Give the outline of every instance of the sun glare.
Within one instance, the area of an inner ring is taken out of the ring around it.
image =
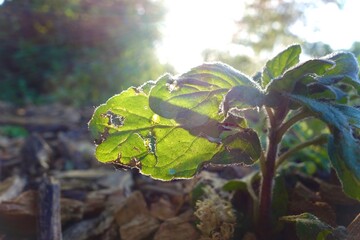
[[[243,9],[243,2],[235,0],[222,1],[220,0],[187,0],[177,1],[167,0],[164,1],[168,11],[164,25],[162,26],[163,36],[163,41],[158,50],[159,56],[162,62],[172,64],[178,72],[182,72],[195,65],[201,64],[202,60],[201,54],[203,50],[208,48],[215,49],[225,49],[231,42],[232,35],[236,29],[234,22],[237,17],[241,16]]]
[[[162,43],[158,46],[158,54],[162,63],[168,63],[174,66],[177,72],[182,72],[187,70],[192,67],[202,63],[202,58],[201,53],[206,49],[228,50],[233,46],[231,43],[232,37],[236,29],[235,20],[240,18],[244,12],[244,1],[232,0],[220,1],[222,0],[184,0],[180,1],[168,0],[163,0],[168,11],[164,23],[162,27],[163,39]],[[334,4],[330,4],[324,5],[317,9],[313,9],[306,12],[307,21],[307,25],[297,24],[293,27],[294,33],[310,42],[321,41],[331,45],[333,49],[348,49],[354,41],[360,41],[360,31],[356,30],[355,26],[360,20],[360,16],[358,12],[360,8],[360,1],[356,0],[346,0],[342,9],[340,9]]]

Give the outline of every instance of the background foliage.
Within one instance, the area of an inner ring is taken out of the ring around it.
[[[246,10],[237,22],[238,28],[233,37],[233,44],[236,46],[247,47],[250,51],[238,53],[234,53],[229,51],[221,51],[214,49],[208,49],[203,52],[203,56],[206,61],[211,61],[218,60],[228,64],[238,69],[247,74],[252,75],[265,64],[267,58],[272,57],[274,52],[278,51],[288,45],[295,43],[301,43],[303,52],[310,57],[321,57],[334,51],[326,41],[322,42],[310,42],[299,33],[292,30],[293,24],[300,23],[311,26],[306,17],[306,12],[313,8],[318,8],[323,4],[336,4],[339,9],[346,1],[336,0],[291,0],[287,1],[279,0],[250,0],[245,2]],[[360,46],[359,42],[355,42],[349,50],[359,57],[360,51]]]
[[[0,77],[0,86],[1,92],[0,99],[18,103],[31,102],[44,102],[44,100],[60,100],[71,103],[99,103],[111,94],[115,94],[128,87],[156,77],[166,70],[159,63],[153,50],[156,42],[160,36],[157,25],[165,13],[160,2],[144,0],[106,0],[102,1],[86,0],[43,1],[39,0],[16,0],[5,2],[0,8],[0,62],[1,66]]]

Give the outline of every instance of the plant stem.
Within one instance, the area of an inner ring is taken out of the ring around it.
[[[295,153],[302,149],[307,147],[311,145],[318,145],[323,144],[327,142],[328,136],[324,134],[307,141],[297,145],[281,155],[276,161],[275,165],[275,169],[279,167],[285,160]]]
[[[275,162],[277,155],[278,149],[277,132],[274,128],[270,128],[269,136],[269,140],[267,150],[265,162],[266,168],[262,172],[262,179],[260,193],[260,201],[258,221],[259,225],[258,227],[261,229],[261,233],[259,233],[263,235],[263,239],[267,237],[270,230],[270,220],[271,212],[272,192],[272,188],[275,166]]]
[[[275,117],[272,109],[268,107],[265,107],[266,113],[267,113],[270,125],[271,129],[272,128],[276,125],[275,121]]]
[[[301,110],[291,118],[283,124],[283,121],[288,111],[287,105],[285,104],[283,111],[274,111],[273,109],[266,107],[265,109],[268,116],[269,124],[268,142],[265,160],[262,160],[261,165],[262,179],[260,189],[260,201],[258,219],[258,227],[260,230],[259,234],[260,234],[261,239],[268,239],[269,235],[271,232],[271,212],[273,180],[276,167],[276,161],[278,152],[279,144],[283,136],[291,126],[300,120],[310,116],[309,112],[304,109]]]

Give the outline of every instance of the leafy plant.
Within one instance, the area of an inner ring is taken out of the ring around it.
[[[360,110],[352,105],[359,101],[360,83],[358,76],[359,69],[357,59],[349,52],[338,52],[319,58],[299,63],[301,49],[300,45],[292,45],[267,62],[260,76],[252,78],[245,75],[230,66],[220,63],[206,63],[178,76],[164,75],[156,81],[150,81],[139,87],[132,87],[113,97],[96,109],[89,125],[90,130],[96,141],[96,156],[100,162],[119,164],[124,167],[138,168],[142,174],[161,180],[168,180],[193,177],[205,164],[221,165],[232,164],[242,164],[246,165],[259,164],[261,173],[252,175],[261,178],[260,191],[259,195],[252,191],[252,195],[255,200],[256,224],[264,235],[270,232],[271,220],[274,216],[271,207],[281,207],[281,202],[272,201],[273,195],[282,191],[274,189],[273,182],[280,182],[275,177],[275,171],[291,156],[312,145],[321,145],[328,141],[328,155],[331,163],[337,174],[345,193],[350,197],[360,200],[360,146],[359,142],[360,124]],[[315,131],[313,137],[290,147],[286,152],[279,154],[279,147],[284,136],[293,125],[307,118],[315,118],[320,120],[327,126],[328,131]],[[255,110],[267,117],[267,142],[262,144],[257,131],[249,126],[248,112]],[[249,179],[242,184],[246,188]],[[279,217],[284,215],[283,211],[278,212]]]

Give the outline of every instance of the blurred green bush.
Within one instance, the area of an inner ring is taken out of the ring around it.
[[[47,1],[37,0],[14,0],[5,2],[0,7],[0,62],[1,66],[0,75],[0,101],[7,101],[21,104],[29,102],[42,103],[50,101],[61,101],[74,104],[96,104],[101,102],[111,95],[119,92],[123,89],[156,77],[168,69],[160,64],[154,52],[154,47],[160,36],[158,27],[164,15],[164,11],[161,1],[141,0],[51,0]]]

